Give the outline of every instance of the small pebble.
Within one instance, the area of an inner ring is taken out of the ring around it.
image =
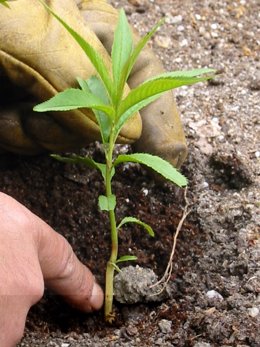
[[[211,29],[216,30],[218,28],[218,24],[216,23],[212,23],[211,25]]]
[[[199,26],[199,32],[202,36],[203,35],[207,32],[206,31],[205,27],[201,26],[200,28]]]
[[[214,290],[211,290],[207,292],[206,295],[209,299],[217,299],[221,301],[223,300],[223,298],[221,294]]]
[[[147,188],[142,188],[142,192],[144,196],[147,196],[149,192]]]
[[[160,329],[162,333],[166,334],[171,332],[172,326],[172,321],[166,320],[167,319],[162,319],[158,324]]]
[[[259,309],[257,307],[253,307],[248,310],[250,316],[254,318],[258,316],[259,312]]]
[[[181,31],[185,31],[183,30],[185,29],[183,25],[179,25],[177,28],[177,30],[181,32]]]
[[[217,38],[218,37],[218,33],[214,31],[212,32],[211,33],[211,37],[213,38]]]
[[[252,79],[251,77],[251,81],[250,81],[248,86],[250,90],[255,91],[259,91],[260,89],[260,73],[258,73],[254,76],[253,77]]]
[[[181,15],[176,15],[178,16],[167,16],[165,22],[168,24],[177,24],[182,22],[183,18]]]
[[[207,189],[209,186],[208,182],[204,181],[201,185],[201,186],[203,189]]]
[[[155,42],[157,46],[164,48],[169,48],[171,46],[172,42],[171,38],[170,37],[156,36],[155,38]]]
[[[188,46],[188,40],[187,39],[183,39],[180,43],[180,47],[184,47]]]

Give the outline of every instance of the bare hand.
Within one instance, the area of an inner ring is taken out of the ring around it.
[[[26,317],[30,307],[40,300],[44,291],[44,283],[57,293],[65,297],[66,301],[82,311],[89,312],[100,309],[103,303],[103,293],[101,289],[96,283],[94,277],[88,268],[79,261],[66,239],[56,232],[48,225],[22,205],[9,196],[0,192],[0,347],[11,347],[16,345],[22,337],[24,329]]]

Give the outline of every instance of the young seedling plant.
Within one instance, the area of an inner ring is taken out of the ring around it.
[[[140,53],[148,41],[162,23],[160,22],[134,46],[132,33],[125,14],[123,10],[120,11],[117,26],[115,30],[111,56],[112,60],[112,72],[109,71],[98,52],[85,40],[44,3],[39,0],[65,28],[79,44],[97,71],[97,75],[87,80],[77,78],[79,88],[71,88],[59,93],[49,100],[34,107],[34,111],[40,112],[53,111],[66,111],[81,108],[87,108],[92,109],[99,126],[104,151],[105,163],[96,162],[92,158],[79,156],[63,157],[56,155],[52,156],[58,160],[71,163],[82,163],[88,166],[99,170],[103,178],[105,189],[105,195],[99,195],[98,204],[100,210],[107,212],[109,216],[111,237],[111,254],[106,266],[105,309],[105,319],[108,323],[114,320],[113,307],[113,283],[115,270],[120,271],[119,264],[123,262],[138,259],[132,255],[124,255],[118,259],[118,235],[121,228],[128,223],[136,223],[143,227],[150,235],[155,236],[152,228],[144,222],[132,216],[124,217],[121,221],[117,221],[116,214],[116,197],[113,193],[111,184],[117,165],[128,162],[140,163],[147,166],[178,186],[183,187],[187,185],[187,179],[168,162],[159,157],[146,153],[120,154],[115,156],[114,151],[115,145],[121,129],[130,117],[145,106],[159,98],[163,92],[185,85],[190,85],[211,78],[214,74],[214,70],[205,68],[188,71],[167,72],[149,79],[130,91],[127,95],[123,95],[124,89],[132,69]]]

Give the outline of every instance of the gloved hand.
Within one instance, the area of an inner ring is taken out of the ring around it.
[[[11,10],[3,7],[0,11],[0,105],[0,148],[18,153],[33,154],[46,150],[55,151],[63,151],[81,147],[99,138],[98,128],[93,113],[88,109],[65,112],[38,114],[31,111],[32,105],[45,100],[52,96],[57,92],[77,85],[76,76],[86,79],[95,74],[93,67],[88,61],[81,49],[55,18],[50,15],[37,0],[18,0],[10,3]],[[141,120],[138,113],[130,119],[121,131],[119,141],[123,143],[134,143],[137,150],[159,155],[170,161],[179,168],[187,155],[187,148],[183,131],[176,105],[171,92],[168,92],[159,99],[141,111]],[[114,30],[117,22],[117,11],[105,1],[99,0],[65,0],[49,0],[49,5],[72,27],[77,31],[102,54],[104,60],[108,67],[111,65],[110,56]],[[133,88],[146,79],[163,71],[162,65],[150,49],[146,48],[141,54],[133,70],[128,82],[129,86]],[[134,33],[135,41],[139,36]]]

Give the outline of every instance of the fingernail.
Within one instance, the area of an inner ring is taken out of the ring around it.
[[[104,299],[104,295],[102,290],[100,286],[95,282],[94,283],[90,300],[90,304],[93,310],[98,310],[102,307]]]

